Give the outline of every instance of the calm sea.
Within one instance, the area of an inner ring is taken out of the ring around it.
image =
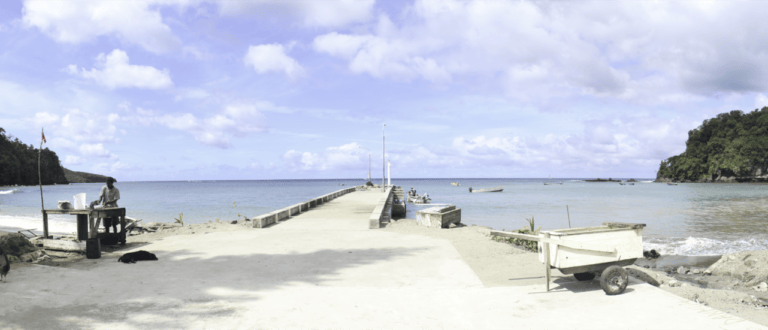
[[[643,179],[631,186],[614,183],[589,183],[579,179],[396,179],[391,182],[407,190],[414,187],[420,194],[426,192],[431,196],[433,204],[440,203],[454,204],[462,208],[462,223],[487,226],[496,229],[518,229],[528,224],[527,219],[533,218],[537,227],[557,229],[570,227],[581,227],[599,225],[605,222],[627,222],[648,224],[643,233],[645,249],[654,248],[665,254],[694,255],[722,254],[746,250],[760,250],[768,248],[768,184],[682,184],[672,186]],[[253,217],[343,188],[362,184],[362,180],[261,180],[257,181],[183,181],[161,182],[116,182],[121,193],[120,206],[127,208],[128,216],[146,221],[171,222],[183,212],[185,223],[201,223],[216,219],[233,220],[241,216]],[[0,229],[35,228],[41,231],[40,192],[37,186],[0,187]],[[73,195],[86,192],[88,201],[96,200],[102,184],[74,184],[43,187],[46,208],[56,208],[59,200],[73,201]],[[68,233],[76,231],[74,216],[55,216],[51,218],[51,232]],[[502,193],[469,193],[468,188],[489,188],[498,186],[505,188]],[[414,211],[422,207],[409,204],[408,218],[414,218]],[[461,187],[452,186],[449,182],[461,182]]]

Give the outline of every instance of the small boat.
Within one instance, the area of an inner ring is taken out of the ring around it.
[[[431,198],[427,195],[429,194],[425,194],[422,196],[417,195],[415,196],[409,196],[408,198],[408,202],[415,204],[430,204],[431,202]]]
[[[675,183],[667,182],[667,185],[675,185],[675,186],[679,184]]]
[[[471,193],[490,192],[502,192],[503,188],[503,187],[490,188],[480,189],[473,189],[471,186],[469,189],[470,194]]]
[[[451,182],[451,185],[456,186],[460,186],[460,183],[458,182]]]
[[[634,185],[634,182],[628,182],[628,185]]]
[[[346,184],[342,183],[339,183],[339,186],[343,186]]]
[[[564,183],[560,182],[554,183],[545,182],[542,184],[547,185],[561,185]]]
[[[627,184],[623,182],[619,182],[620,185],[625,185]]]

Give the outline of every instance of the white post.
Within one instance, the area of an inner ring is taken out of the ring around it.
[[[370,149],[360,146],[358,147],[367,150],[368,150],[369,156],[369,163],[368,178],[369,183],[371,180],[371,153]]]
[[[391,186],[391,165],[390,161],[387,161],[387,185],[390,186]]]
[[[382,159],[383,165],[382,172],[383,177],[382,178],[382,192],[386,192],[385,185],[386,169],[385,148],[385,132],[384,130],[387,124],[383,124],[382,132],[383,138],[383,155]]]

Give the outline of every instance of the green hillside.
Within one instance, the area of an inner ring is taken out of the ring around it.
[[[768,106],[761,109],[746,113],[736,110],[718,115],[714,118],[706,120],[697,128],[688,132],[688,138],[685,152],[662,161],[657,176],[657,181],[722,182],[736,182],[768,181],[768,176],[766,172],[768,168],[768,154]]]
[[[102,183],[106,182],[107,176],[100,175],[83,172],[74,171],[68,170],[70,169],[63,168],[66,179],[71,183],[89,183],[93,182]]]
[[[0,127],[0,185],[35,185],[39,184],[40,178],[38,174],[38,158],[39,150],[32,145],[27,145],[23,143],[17,138],[10,135],[6,135],[6,131]],[[68,182],[65,176],[58,157],[55,152],[45,148],[40,156],[40,169],[42,184],[46,185],[57,184],[67,184]]]

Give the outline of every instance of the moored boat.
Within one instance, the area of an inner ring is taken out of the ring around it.
[[[451,185],[456,186],[460,186],[460,183],[458,182],[451,182]]]
[[[503,187],[490,188],[480,189],[473,189],[471,186],[469,189],[470,194],[471,193],[490,192],[502,192],[503,188]]]

